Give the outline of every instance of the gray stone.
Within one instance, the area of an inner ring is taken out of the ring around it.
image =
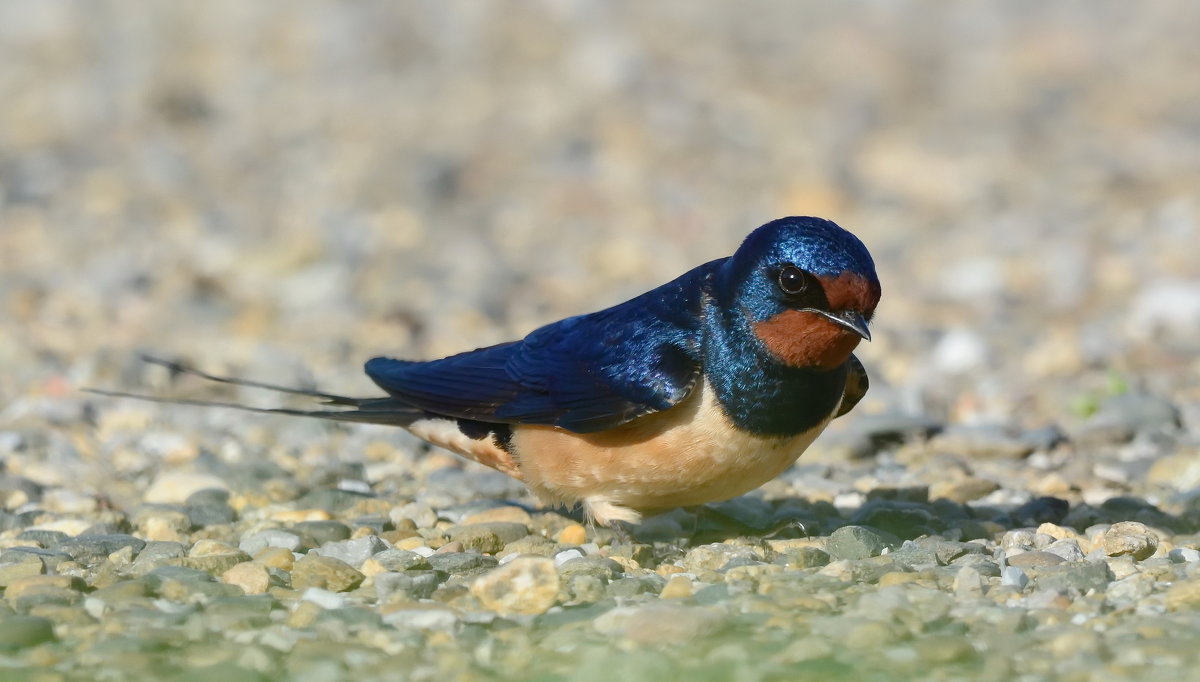
[[[286,549],[294,552],[300,548],[302,540],[299,535],[287,531],[276,529],[270,529],[244,536],[239,543],[239,549],[254,557],[268,547],[277,547]]]
[[[1077,541],[1072,538],[1065,538],[1054,542],[1046,547],[1044,551],[1061,557],[1066,561],[1070,562],[1083,561],[1085,556]]]
[[[1029,576],[1021,568],[1009,565],[1001,570],[1001,585],[1014,587],[1019,590],[1023,590],[1029,583]]]
[[[686,569],[693,571],[705,570],[718,571],[737,558],[756,562],[763,561],[765,554],[761,548],[727,543],[715,543],[695,547],[688,551],[680,563]]]
[[[378,574],[373,577],[376,593],[381,602],[397,596],[410,600],[427,599],[432,595],[438,586],[437,572],[431,571],[411,570],[403,572],[387,572]]]
[[[119,534],[111,535],[81,535],[74,538],[68,538],[59,544],[56,549],[70,555],[76,562],[86,565],[94,564],[104,560],[112,553],[124,547],[132,547],[135,553],[141,551],[146,543],[142,540],[131,535]]]
[[[488,553],[495,553],[504,549],[506,545],[529,535],[529,528],[521,523],[496,521],[458,526],[450,529],[449,536],[453,541],[460,542],[465,549]]]
[[[1156,581],[1152,576],[1141,573],[1136,573],[1119,580],[1111,582],[1105,590],[1105,598],[1108,603],[1118,607],[1130,605],[1140,602],[1151,595],[1154,591]]]
[[[600,578],[606,581],[611,580],[623,572],[622,566],[617,562],[607,558],[596,556],[584,556],[571,559],[560,564],[558,568],[560,575],[567,578],[577,575],[587,575]]]
[[[1039,588],[1043,589],[1067,591],[1077,594],[1084,594],[1091,590],[1103,592],[1114,578],[1110,568],[1105,562],[1087,560],[1081,562],[1065,563],[1058,566],[1037,569],[1037,579]]]
[[[311,554],[334,558],[356,568],[360,568],[365,560],[390,548],[383,540],[376,536],[365,536],[359,538],[327,543],[309,552]]]
[[[432,569],[452,574],[463,573],[478,569],[495,567],[499,562],[493,557],[487,556],[474,552],[452,552],[441,554],[434,554],[426,558]]]
[[[63,541],[69,538],[67,534],[59,531],[39,529],[26,529],[17,535],[16,540],[23,542],[31,542],[42,548],[53,549]]]
[[[1183,547],[1172,549],[1168,555],[1173,562],[1180,563],[1200,562],[1200,551],[1193,548]]]
[[[850,525],[841,527],[832,533],[826,545],[826,551],[833,557],[839,559],[863,559],[881,555],[885,550],[893,547],[897,544],[894,539],[872,528],[861,526]]]
[[[171,560],[187,556],[187,547],[181,543],[164,541],[151,541],[146,544],[127,570],[129,574],[137,576],[144,575],[161,566],[166,566]]]
[[[337,488],[320,488],[311,491],[295,502],[297,508],[320,509],[335,513],[348,509],[365,499],[372,499],[373,495]]]
[[[234,509],[226,504],[206,503],[208,504],[189,504],[185,506],[185,511],[189,520],[194,527],[200,528],[233,523],[238,518]]]
[[[292,528],[295,533],[310,541],[312,545],[318,547],[330,542],[336,542],[349,539],[352,533],[350,528],[342,522],[334,520],[317,520],[315,521],[304,521],[296,523]]]
[[[427,570],[432,568],[426,558],[413,552],[391,548],[378,552],[372,558],[387,571],[391,572],[417,570]]]
[[[931,568],[948,563],[940,560],[935,547],[927,543],[919,544],[911,540],[906,540],[899,547],[888,554],[891,558],[902,562],[915,569]]]

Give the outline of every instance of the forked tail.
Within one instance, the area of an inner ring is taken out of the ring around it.
[[[167,368],[174,375],[183,374],[195,376],[210,381],[320,399],[323,403],[352,409],[309,410],[285,408],[262,408],[230,402],[181,398],[169,398],[129,392],[84,387],[85,392],[112,397],[133,399],[161,403],[226,408],[259,413],[309,417],[346,422],[406,426],[428,415],[423,411],[392,397],[356,398],[317,391],[288,387],[240,378],[214,375],[178,362],[141,354],[142,361]]]

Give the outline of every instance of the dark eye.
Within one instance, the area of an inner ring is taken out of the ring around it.
[[[778,277],[778,284],[782,292],[790,296],[797,295],[804,292],[808,284],[808,278],[804,272],[798,268],[792,265],[786,265],[781,270]]]

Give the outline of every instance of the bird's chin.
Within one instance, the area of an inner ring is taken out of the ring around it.
[[[779,361],[789,366],[831,371],[846,362],[862,338],[857,334],[819,314],[798,310],[789,310],[754,325],[754,333],[772,355]]]

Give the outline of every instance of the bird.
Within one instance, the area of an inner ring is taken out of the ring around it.
[[[828,219],[785,216],[754,229],[731,256],[709,261],[658,287],[612,307],[546,324],[521,339],[425,361],[376,357],[365,362],[365,373],[386,395],[357,398],[208,373],[174,361],[146,357],[172,370],[219,382],[296,394],[323,400],[322,409],[263,408],[228,402],[162,398],[118,391],[94,390],[101,394],[405,428],[417,437],[522,481],[543,505],[581,508],[588,521],[606,527],[639,523],[643,516],[730,499],[756,489],[791,466],[833,419],[848,413],[862,398],[870,385],[863,365],[853,353],[860,341],[872,339],[869,327],[882,293],[872,256],[857,237]]]

